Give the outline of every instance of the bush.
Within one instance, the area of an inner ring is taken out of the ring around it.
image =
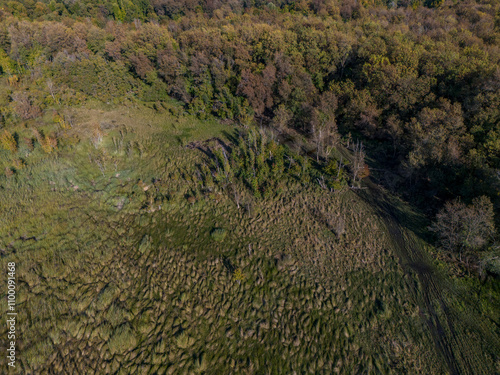
[[[500,278],[500,252],[497,247],[496,251],[493,251],[484,256],[480,264],[480,269],[482,272],[486,271],[486,273],[492,275],[497,278]]]
[[[340,190],[347,185],[347,177],[344,169],[341,164],[337,161],[332,159],[324,166],[323,170],[328,178],[327,182],[329,187],[334,189],[335,191]]]
[[[20,91],[12,94],[12,102],[14,106],[16,112],[21,118],[26,120],[29,119],[33,119],[39,117],[42,113],[40,106],[36,102],[35,98],[25,91]]]
[[[221,228],[216,228],[212,230],[211,235],[212,239],[218,242],[222,242],[225,238],[227,234],[226,230],[225,230]]]
[[[58,144],[57,139],[55,136],[48,136],[47,134],[43,134],[37,130],[33,128],[33,132],[38,142],[41,146],[45,153],[50,153],[56,148]]]
[[[213,150],[214,157],[211,166],[210,171],[204,170],[205,180],[209,180],[209,175],[212,174],[216,182],[226,184],[233,182],[233,176],[243,182],[245,186],[251,190],[255,197],[260,198],[263,196],[268,197],[276,191],[278,184],[282,177],[288,170],[291,164],[287,159],[288,151],[284,146],[278,144],[271,139],[267,138],[265,133],[261,132],[252,131],[245,134],[238,135],[239,139],[237,144],[229,155],[225,150],[221,148]]]
[[[17,143],[14,137],[9,131],[5,130],[4,130],[2,134],[0,136],[0,144],[2,148],[13,153],[17,152]]]

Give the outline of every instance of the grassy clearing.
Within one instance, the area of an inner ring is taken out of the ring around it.
[[[158,112],[151,109],[91,105],[72,110],[73,125],[68,136],[80,138],[79,143],[65,146],[48,155],[36,147],[25,168],[10,176],[0,176],[0,242],[2,270],[9,261],[16,261],[18,273],[19,363],[18,373],[58,372],[171,374],[282,373],[444,373],[447,369],[434,349],[414,288],[420,289],[417,279],[410,278],[400,266],[383,222],[375,208],[349,189],[333,194],[312,183],[305,185],[292,178],[285,179],[282,189],[259,199],[243,188],[237,204],[232,190],[215,186],[208,190],[198,172],[207,155],[189,143],[217,137],[226,143],[233,130],[226,125]],[[96,122],[103,137],[92,141]],[[5,335],[6,324],[2,324],[0,334]],[[2,161],[11,157],[3,150]]]

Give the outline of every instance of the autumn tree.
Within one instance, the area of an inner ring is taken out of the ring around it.
[[[441,246],[446,250],[459,253],[461,255],[464,250],[476,250],[480,249],[490,242],[495,233],[493,204],[487,196],[482,196],[473,200],[472,204],[467,205],[459,200],[450,201],[445,204],[444,208],[439,211],[433,224],[429,229],[437,234]]]
[[[268,64],[260,74],[254,74],[249,70],[245,70],[242,72],[242,76],[237,93],[244,95],[258,116],[262,115],[266,109],[270,109],[273,105],[273,85],[276,80],[276,69],[273,64]]]
[[[19,91],[12,94],[12,102],[14,106],[15,111],[21,118],[26,120],[35,118],[41,115],[42,112],[40,107],[36,103],[33,97],[26,91]]]

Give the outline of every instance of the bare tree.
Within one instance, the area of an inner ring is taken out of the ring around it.
[[[358,140],[354,147],[354,156],[352,166],[353,179],[353,183],[360,178],[361,173],[365,168],[365,160],[366,152],[365,154],[363,143],[360,143],[359,140]]]
[[[46,82],[49,92],[53,99],[55,103],[60,104],[60,101],[56,97],[57,90],[52,80],[50,79],[49,78]]]
[[[436,220],[429,229],[438,235],[440,244],[445,250],[459,252],[460,258],[464,249],[476,250],[481,248],[487,244],[493,237],[495,233],[493,205],[488,197],[483,196],[473,200],[472,204],[468,206],[458,200],[447,202],[444,207],[436,216]]]
[[[322,189],[327,190],[328,190],[328,187],[326,183],[323,175],[321,175],[321,179],[319,178],[317,178],[318,183]]]
[[[240,204],[242,199],[242,195],[240,190],[236,187],[234,183],[232,184],[231,185],[232,191],[235,203],[237,204],[237,208],[240,209]]]
[[[28,92],[24,91],[19,91],[12,94],[12,99],[14,107],[16,112],[21,118],[26,120],[35,118],[41,115],[42,111],[38,105],[34,103],[34,99],[30,96]]]
[[[321,127],[313,127],[314,141],[315,139],[316,147],[316,161],[319,162],[319,158],[320,152],[322,148],[324,133]]]

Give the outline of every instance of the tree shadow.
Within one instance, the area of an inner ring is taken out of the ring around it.
[[[377,213],[382,217],[392,219],[400,225],[413,232],[420,238],[426,242],[433,243],[434,235],[427,229],[430,224],[429,219],[423,214],[419,212],[410,204],[391,194],[382,187],[373,182],[370,176],[362,180],[366,188],[354,191],[357,195],[372,207],[376,209]]]

